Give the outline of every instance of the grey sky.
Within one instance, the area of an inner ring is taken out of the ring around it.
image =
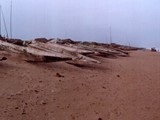
[[[32,39],[36,37],[57,38],[70,38],[75,40],[90,41],[109,42],[109,28],[111,25],[112,31],[112,36],[113,42],[124,44],[129,44],[137,46],[152,47],[160,47],[160,0],[13,0],[13,37],[17,38],[26,39]],[[10,0],[0,0],[1,4],[3,8],[8,28],[9,30],[9,18]]]

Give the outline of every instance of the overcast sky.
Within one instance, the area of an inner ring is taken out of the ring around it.
[[[111,27],[112,35],[112,42],[124,44],[129,44],[137,46],[148,47],[160,47],[160,0],[13,0],[13,38],[32,39],[37,37],[56,38],[70,38],[74,40],[90,41],[105,42],[109,42],[110,40],[109,28]],[[9,33],[9,22],[10,0],[0,0],[4,13],[7,25],[8,31]],[[5,34],[4,27],[2,25],[3,33],[1,34]]]

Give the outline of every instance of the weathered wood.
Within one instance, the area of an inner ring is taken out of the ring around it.
[[[0,41],[0,46],[6,50],[9,51],[20,54],[25,56],[25,60],[28,61],[60,61],[71,60],[75,60],[75,59],[84,61],[100,63],[100,62],[92,58],[90,58],[86,56],[79,54],[81,53],[75,52],[75,49],[69,49],[68,47],[57,45],[57,46],[55,45],[43,43],[37,43],[31,44],[26,47],[22,46],[20,46],[10,43],[2,41]]]
[[[44,38],[39,38],[28,42],[17,39],[13,39],[2,41],[4,40],[0,40],[0,48],[3,48],[1,49],[19,54],[26,57],[24,57],[26,61],[46,61],[44,62],[51,61],[64,61],[68,60],[77,61],[83,61],[88,62],[101,63],[92,56],[112,57],[117,57],[121,56],[125,57],[129,56],[129,52],[127,50],[133,49],[134,47],[125,46],[117,44],[107,44],[92,42],[76,42],[69,39],[64,40],[58,39],[52,39],[48,40]]]
[[[73,58],[69,57],[66,55],[60,53],[54,52],[42,51],[42,50],[31,47],[30,46],[28,47],[19,46],[14,44],[2,41],[0,41],[0,46],[6,50],[6,51],[15,52],[13,53],[23,54],[25,56],[29,56],[27,60],[30,60],[28,59],[32,58],[31,61],[33,58],[37,58],[34,60],[41,61],[47,61],[46,57],[47,58],[49,58],[49,59],[54,61],[54,57],[55,58],[57,62],[58,57],[60,61],[61,60],[66,60],[71,59]]]
[[[69,57],[73,59],[74,61],[75,59],[78,60],[86,61],[90,62],[88,61],[93,62],[100,63],[100,62],[92,58],[90,58],[86,56],[82,55],[84,54],[88,54],[86,53],[90,54],[93,53],[93,52],[85,50],[78,49],[72,48],[68,46],[61,45],[54,43],[48,43],[50,42],[43,44],[45,43],[41,43],[37,42],[38,43],[30,44],[29,47],[31,47],[42,50],[47,52],[51,52],[51,53],[53,52],[60,53]]]

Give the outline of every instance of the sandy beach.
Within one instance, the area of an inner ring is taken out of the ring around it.
[[[130,53],[130,57],[108,58],[97,57],[98,60],[102,61],[102,64],[91,63],[87,63],[80,67],[73,66],[64,62],[34,63],[29,63],[22,60],[20,56],[12,55],[1,51],[0,54],[9,58],[5,61],[0,62],[0,120],[159,120],[160,118],[160,53],[147,51],[134,51]]]

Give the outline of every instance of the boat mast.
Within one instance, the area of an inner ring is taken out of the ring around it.
[[[110,26],[110,43],[112,43],[112,30]]]
[[[12,38],[12,0],[11,0],[10,13],[10,38]]]
[[[2,8],[1,10],[1,3],[0,6],[0,37],[1,35],[1,16],[2,10],[1,12]]]
[[[8,39],[8,33],[6,23],[3,11],[2,7],[1,9],[1,13],[4,24],[5,29],[7,36]]]

